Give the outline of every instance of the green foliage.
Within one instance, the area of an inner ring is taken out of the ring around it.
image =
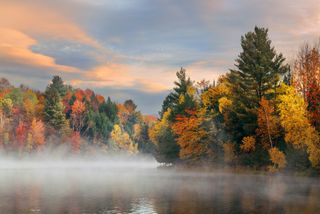
[[[99,106],[99,112],[105,114],[109,119],[111,121],[114,123],[118,122],[118,117],[117,115],[118,111],[116,103],[112,102],[110,98],[111,97],[108,97],[107,102],[105,102]]]
[[[164,112],[166,112],[169,108],[171,109],[171,113],[169,119],[170,121],[174,121],[176,116],[179,115],[184,115],[185,113],[185,109],[193,109],[196,107],[196,103],[194,99],[194,93],[193,95],[190,89],[193,87],[193,83],[190,79],[186,74],[186,70],[182,67],[176,74],[176,75],[178,79],[179,80],[174,82],[175,86],[172,91],[165,99],[163,103],[161,112],[159,113],[161,118],[163,117]]]
[[[275,50],[271,45],[271,41],[268,37],[268,29],[256,27],[253,32],[248,32],[245,36],[241,37],[241,43],[242,51],[239,55],[239,58],[235,60],[237,69],[232,69],[227,77],[231,86],[234,105],[234,109],[237,114],[239,126],[239,131],[246,135],[254,134],[254,132],[257,127],[257,108],[259,107],[259,103],[262,97],[273,97],[277,95],[275,89],[278,85],[282,75],[288,72],[289,67],[284,64],[285,59],[281,54],[277,54]]]
[[[65,126],[66,122],[66,120],[64,112],[64,106],[63,106],[59,92],[54,88],[52,88],[48,87],[45,93],[45,97],[44,116],[45,122],[51,127],[58,131],[59,131]]]
[[[153,127],[151,127],[149,132],[149,136],[152,142],[155,146],[156,150],[155,156],[158,161],[162,163],[173,163],[178,160],[179,156],[179,147],[175,141],[175,137],[170,126],[170,123],[169,118],[171,113],[171,109],[170,108],[165,112],[164,113],[162,119],[156,123]]]

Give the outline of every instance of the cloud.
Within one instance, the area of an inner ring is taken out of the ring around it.
[[[9,28],[17,30],[28,34],[45,36],[57,39],[65,39],[82,43],[94,46],[99,48],[99,45],[96,40],[91,37],[79,26],[69,18],[58,12],[60,10],[50,6],[50,4],[42,4],[47,1],[19,1],[13,0],[9,1],[1,2],[0,12],[1,16],[0,23],[0,27],[5,28]]]
[[[96,67],[91,70],[84,72],[83,77],[80,76],[81,79],[74,79],[70,80],[70,83],[75,86],[81,86],[101,88],[104,87],[112,87],[116,89],[133,89],[147,93],[157,93],[165,91],[169,89],[168,82],[168,75],[161,80],[155,81],[159,74],[159,73],[150,67],[148,68],[134,65],[130,65],[113,63],[108,63]],[[158,71],[162,68],[157,68]]]
[[[2,66],[7,65],[11,65],[15,66],[20,65],[36,67],[51,69],[59,71],[70,72],[79,72],[79,70],[75,68],[68,66],[56,64],[55,59],[41,54],[35,53],[30,50],[31,46],[37,43],[34,39],[23,33],[16,30],[10,29],[0,28],[0,61]]]
[[[146,104],[145,98],[150,102],[145,109],[156,111],[160,109],[161,100],[172,86],[176,78],[175,74],[183,65],[193,80],[198,81],[204,78],[211,81],[232,68],[236,57],[241,50],[240,37],[257,25],[263,27],[268,27],[272,44],[290,60],[294,58],[299,46],[306,41],[312,41],[320,36],[320,5],[317,0],[294,1],[262,0],[207,0],[203,1],[193,0],[135,0],[98,0],[94,1],[86,0],[0,0],[0,73],[15,80],[17,76],[25,77],[25,83],[32,82],[34,87],[42,87],[43,83],[36,83],[30,80],[48,81],[48,75],[57,74],[76,87],[89,87],[120,99],[132,97],[137,99],[138,106]]]

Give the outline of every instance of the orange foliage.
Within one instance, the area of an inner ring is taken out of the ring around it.
[[[129,113],[127,109],[123,104],[117,104],[118,113],[117,114],[119,118],[119,119],[122,124],[126,122],[124,121],[127,121],[129,116]]]
[[[85,98],[88,102],[89,101],[92,99],[90,98],[94,96],[94,92],[92,90],[88,89],[87,88],[84,92]]]
[[[99,104],[101,104],[105,102],[105,98],[101,95],[96,95],[96,98]]]
[[[285,167],[287,163],[286,160],[285,154],[277,148],[275,147],[272,148],[268,150],[268,151],[270,158],[270,159],[274,165],[274,169],[275,168],[281,169]]]
[[[147,124],[150,125],[156,122],[157,121],[157,117],[153,115],[146,115],[143,117],[143,121]]]
[[[26,140],[27,136],[27,130],[25,125],[21,120],[16,128],[15,133],[16,135],[16,139],[19,146],[23,146]]]
[[[66,94],[63,99],[64,111],[66,113],[70,111],[71,110],[71,106],[70,106],[69,102],[71,99],[73,95],[73,92],[69,90],[66,92]]]
[[[186,110],[189,116],[183,116],[179,115],[176,117],[176,121],[172,126],[172,130],[177,136],[177,142],[180,147],[180,155],[179,153],[181,159],[193,159],[198,157],[205,152],[206,148],[206,143],[201,141],[207,136],[206,130],[201,126],[204,121],[204,117],[193,110]]]
[[[85,95],[84,91],[80,89],[78,89],[76,90],[74,96],[75,94],[76,99],[82,101]]]
[[[71,116],[72,118],[72,124],[74,129],[78,131],[80,131],[83,125],[84,113],[86,109],[86,107],[84,103],[80,101],[76,100],[73,105],[72,108],[72,112]]]
[[[256,141],[254,137],[252,136],[246,136],[248,137],[244,137],[242,141],[242,143],[244,144],[240,145],[240,149],[245,152],[251,152],[255,150],[255,145]]]
[[[280,134],[280,126],[278,118],[274,115],[274,109],[270,102],[264,98],[262,98],[260,102],[260,106],[258,110],[258,127],[256,130],[257,135],[261,138],[261,142],[264,148],[268,149],[274,146],[274,139],[276,139]]]
[[[43,144],[44,146],[45,140],[45,129],[44,124],[41,120],[37,121],[36,119],[33,119],[31,126],[31,132],[33,139],[34,143],[35,143],[37,148],[40,148]]]

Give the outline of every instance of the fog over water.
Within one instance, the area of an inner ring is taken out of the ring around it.
[[[1,158],[0,163],[0,213],[320,213],[320,185],[319,178],[293,177],[276,175],[272,176],[268,175],[237,174],[220,172],[201,172],[189,170],[179,170],[159,168],[159,164],[153,159],[149,157],[117,157],[111,158],[87,159],[75,158],[34,158],[21,159],[9,158]]]

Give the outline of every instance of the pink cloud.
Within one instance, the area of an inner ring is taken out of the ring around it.
[[[30,49],[32,45],[36,45],[37,41],[25,34],[14,29],[0,28],[0,56],[2,64],[21,65],[25,65],[29,66],[34,67],[48,68],[60,71],[71,72],[78,72],[79,70],[70,66],[60,65],[56,63],[54,58],[44,55],[32,52]]]

